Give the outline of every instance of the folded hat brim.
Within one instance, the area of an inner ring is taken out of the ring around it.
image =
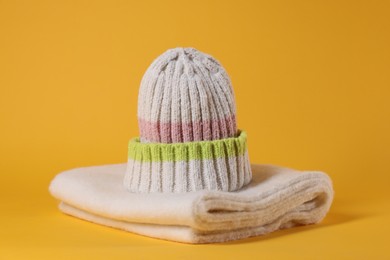
[[[85,220],[135,233],[152,237],[188,243],[201,243],[222,242],[265,234],[280,229],[301,225],[317,223],[324,218],[330,207],[333,197],[333,190],[331,180],[325,173],[310,171],[299,171],[271,165],[252,165],[253,178],[251,183],[240,190],[235,192],[203,191],[184,193],[153,193],[141,194],[128,192],[123,185],[123,179],[127,164],[110,165],[87,167],[70,170],[59,174],[55,177],[50,186],[50,191],[53,196],[61,201],[60,208],[63,212]]]

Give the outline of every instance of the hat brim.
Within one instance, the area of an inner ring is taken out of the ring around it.
[[[308,171],[298,171],[282,167],[270,165],[251,165],[253,177],[250,184],[235,192],[207,191],[202,191],[183,193],[130,193],[123,187],[123,179],[127,164],[108,165],[79,168],[63,172],[57,175],[52,182],[49,189],[52,195],[61,201],[60,210],[67,214],[95,223],[151,237],[187,243],[204,243],[221,242],[261,235],[280,229],[302,225],[318,223],[324,218],[330,207],[333,197],[332,181],[324,172]]]

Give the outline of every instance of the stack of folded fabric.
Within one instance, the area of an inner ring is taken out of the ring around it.
[[[128,162],[123,164],[97,166],[74,169],[58,174],[50,185],[50,193],[61,201],[60,210],[67,214],[96,223],[151,237],[188,243],[206,243],[230,241],[264,234],[280,229],[320,222],[329,210],[333,197],[332,181],[325,173],[314,171],[298,171],[277,166],[250,164],[247,147],[247,137],[245,131],[237,129],[235,99],[229,77],[218,61],[208,55],[191,48],[175,48],[167,51],[154,61],[144,75],[139,93],[138,114],[140,137],[130,140],[128,150]]]

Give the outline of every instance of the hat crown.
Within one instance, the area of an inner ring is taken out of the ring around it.
[[[228,75],[219,62],[211,56],[192,48],[175,48],[167,51],[154,60],[145,73],[141,83],[138,101],[138,114],[141,142],[176,143],[186,142],[215,140],[233,137],[237,134],[236,119],[236,109],[233,89]]]

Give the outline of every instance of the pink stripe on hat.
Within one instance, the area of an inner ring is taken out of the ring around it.
[[[215,140],[227,138],[236,136],[237,131],[235,115],[219,120],[209,120],[185,123],[172,123],[150,122],[141,118],[138,119],[140,131],[141,139],[150,142],[173,143],[183,142],[202,141]]]

